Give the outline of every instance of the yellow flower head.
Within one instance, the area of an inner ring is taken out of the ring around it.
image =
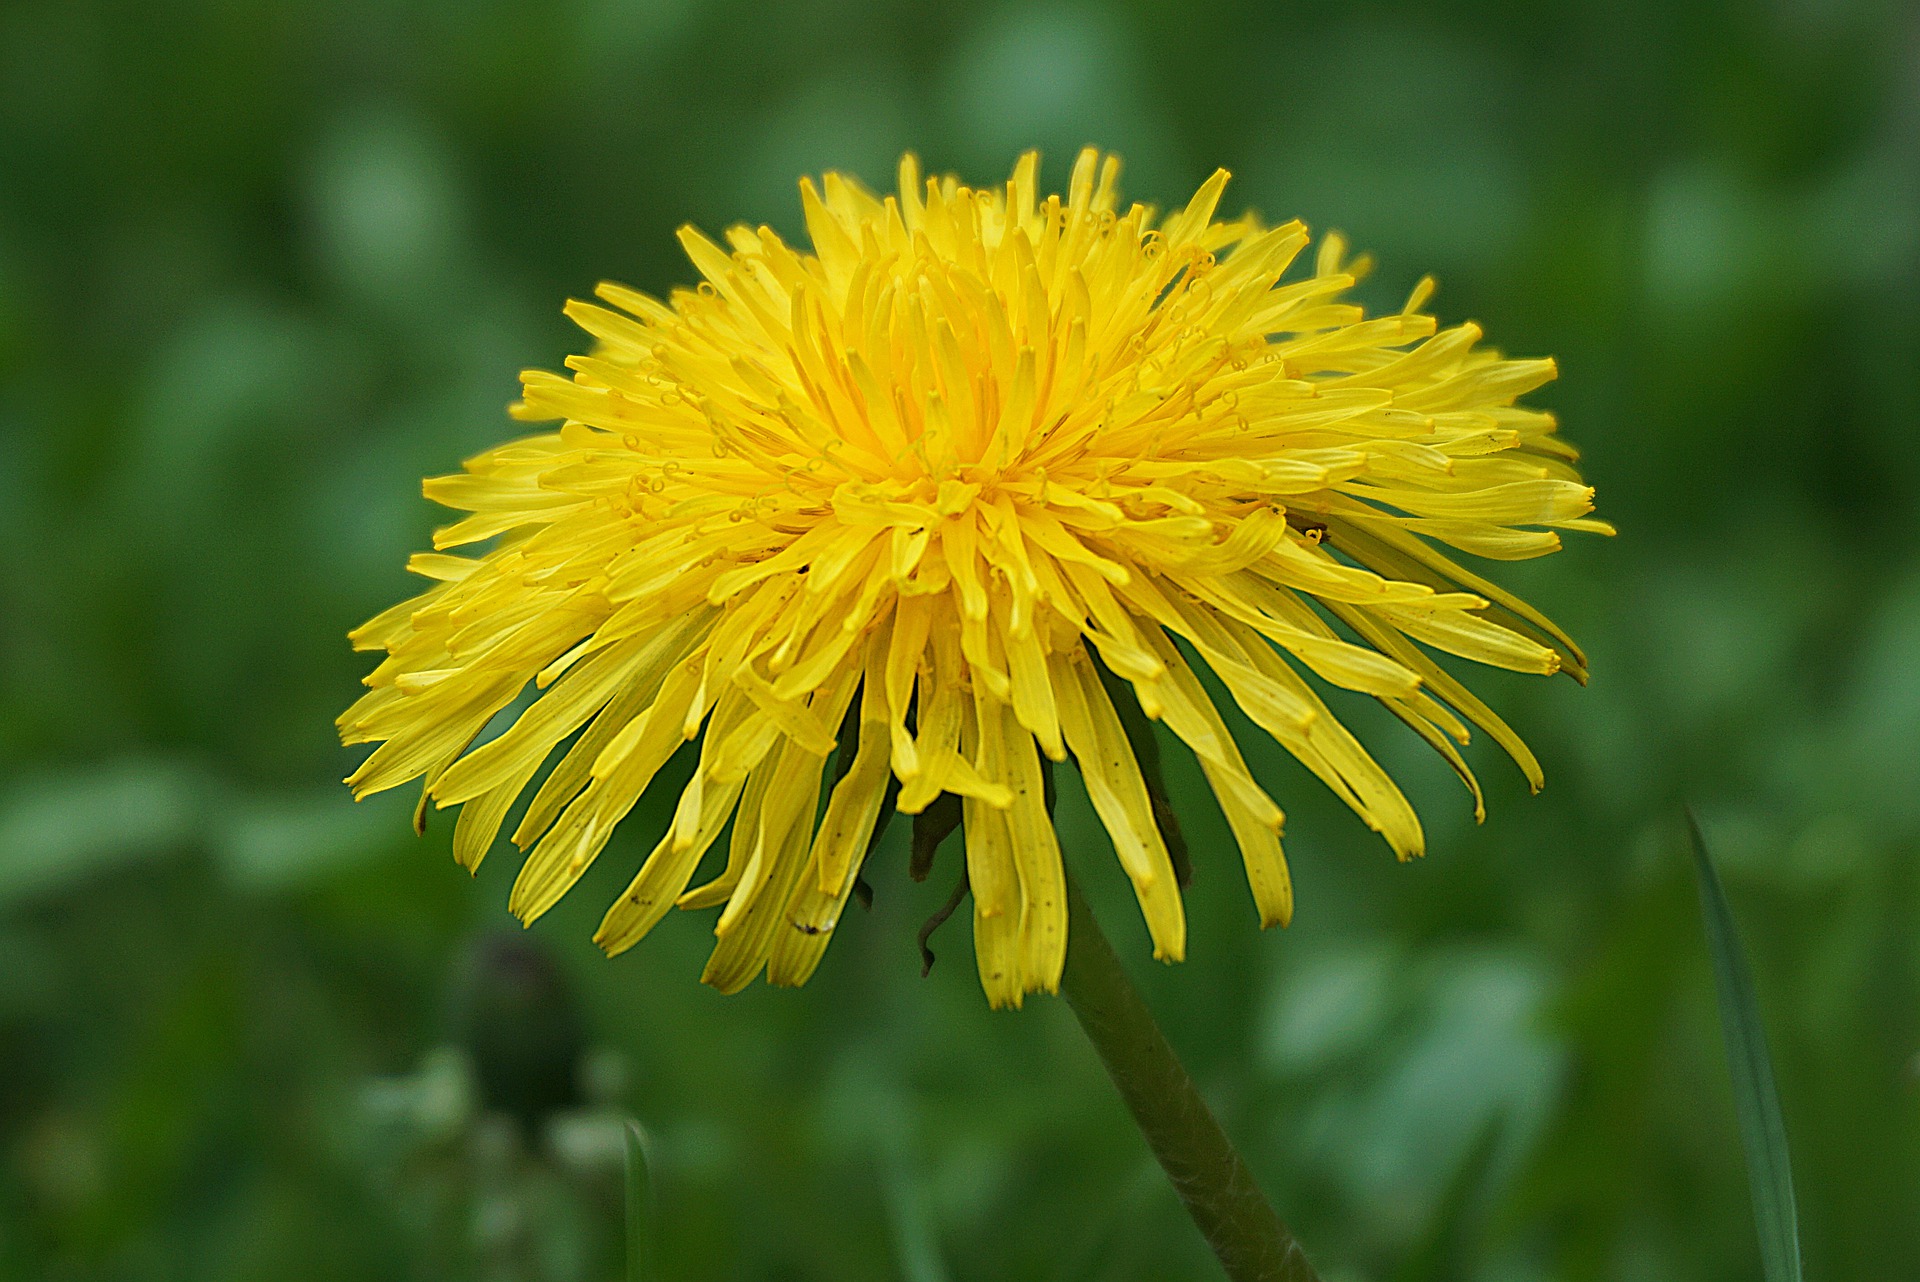
[[[1214,219],[1228,175],[1218,171],[1178,213],[1117,203],[1117,159],[1080,154],[1065,198],[1036,191],[1037,156],[1024,155],[1004,188],[976,191],[902,161],[898,196],[877,197],[837,174],[800,186],[812,251],[741,225],[719,246],[688,227],[679,238],[705,281],[662,302],[610,283],[566,312],[597,341],[567,377],[529,371],[515,416],[561,428],[501,445],[424,486],[429,498],[471,514],[435,534],[436,550],[498,541],[476,557],[420,553],[409,566],[437,584],[354,632],[356,647],[388,652],[339,724],[344,741],[382,743],[348,781],[360,796],[425,776],[423,803],[462,804],[453,842],[461,863],[477,866],[516,800],[566,739],[511,838],[530,850],[510,902],[529,921],[565,894],[680,745],[702,740],[670,825],[596,935],[610,953],[633,945],[671,907],[722,906],[705,981],[735,992],[765,968],[772,983],[801,984],[817,965],[858,875],[892,778],[900,812],[919,813],[946,792],[960,797],[980,977],[995,1006],[1058,984],[1068,911],[1040,761],[1073,758],[1137,895],[1160,959],[1185,953],[1183,902],[1113,691],[1192,749],[1236,837],[1264,925],[1291,915],[1279,808],[1250,772],[1190,660],[1203,660],[1248,718],[1316,774],[1404,859],[1422,853],[1421,824],[1396,785],[1324,704],[1304,675],[1379,698],[1479,790],[1455,746],[1483,727],[1539,786],[1539,766],[1512,731],[1431,658],[1429,649],[1524,672],[1584,674],[1581,653],[1550,621],[1450,557],[1522,559],[1557,549],[1557,529],[1603,530],[1550,415],[1514,402],[1555,375],[1551,360],[1504,360],[1470,324],[1437,333],[1424,280],[1402,312],[1371,318],[1342,297],[1364,269],[1329,235],[1309,271],[1289,270],[1310,240],[1303,224]],[[726,869],[694,891],[687,883],[732,817]],[[538,693],[496,738],[474,741],[532,682]]]

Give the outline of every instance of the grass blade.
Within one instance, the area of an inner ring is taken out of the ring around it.
[[[1747,1169],[1766,1282],[1801,1282],[1802,1274],[1796,1204],[1787,1145],[1773,1072],[1752,980],[1726,898],[1691,810],[1686,813],[1715,981],[1720,1017]]]
[[[884,1126],[878,1136],[881,1182],[900,1271],[907,1282],[948,1282],[949,1276],[941,1256],[936,1229],[927,1208],[924,1193],[913,1169],[900,1124]]]
[[[646,1282],[651,1274],[647,1264],[647,1251],[653,1218],[654,1192],[646,1134],[635,1120],[628,1119],[623,1122],[625,1165],[625,1196],[626,1282]]]

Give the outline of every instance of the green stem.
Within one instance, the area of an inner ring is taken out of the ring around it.
[[[1068,879],[1069,943],[1061,989],[1159,1162],[1232,1282],[1319,1282],[1298,1243],[1257,1186],[1250,1169],[1230,1143],[1121,966],[1077,885]]]

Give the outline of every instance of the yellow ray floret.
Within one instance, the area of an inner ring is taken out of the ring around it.
[[[477,867],[517,800],[558,752],[511,837],[529,852],[510,903],[529,922],[565,895],[680,746],[700,742],[671,823],[599,930],[610,953],[632,946],[673,906],[720,908],[706,981],[733,992],[760,975],[797,985],[815,969],[858,877],[892,780],[899,810],[918,814],[946,792],[960,797],[980,976],[995,1006],[1057,986],[1066,947],[1065,881],[1043,789],[1048,762],[1073,760],[1137,895],[1159,958],[1183,957],[1187,928],[1173,865],[1124,718],[1132,703],[1192,749],[1239,845],[1262,924],[1285,923],[1293,910],[1278,807],[1253,776],[1193,665],[1205,664],[1252,723],[1297,757],[1405,859],[1423,852],[1421,823],[1393,780],[1337,718],[1308,679],[1380,699],[1481,793],[1458,748],[1480,726],[1540,785],[1539,767],[1514,732],[1434,660],[1433,651],[1524,672],[1585,674],[1585,657],[1551,621],[1454,558],[1521,559],[1557,550],[1560,530],[1606,531],[1549,414],[1515,403],[1555,374],[1551,360],[1511,360],[1479,346],[1476,326],[1437,330],[1424,280],[1401,313],[1369,318],[1345,294],[1365,268],[1331,235],[1305,263],[1306,227],[1216,218],[1224,170],[1173,214],[1117,203],[1118,160],[1084,151],[1064,196],[1039,196],[1036,155],[1023,156],[1004,188],[975,191],[902,160],[898,194],[879,198],[839,175],[800,183],[810,251],[759,227],[679,237],[702,282],[661,302],[610,283],[565,311],[597,341],[563,376],[530,370],[515,417],[561,426],[493,449],[425,487],[429,497],[466,513],[410,564],[435,585],[353,633],[355,646],[386,653],[339,724],[344,742],[381,744],[349,779],[357,796],[424,778],[425,801],[462,805],[455,855]],[[698,889],[688,885],[731,820],[725,867]],[[476,741],[530,687],[535,696],[502,733]]]

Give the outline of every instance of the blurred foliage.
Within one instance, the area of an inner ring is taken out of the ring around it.
[[[1433,854],[1406,867],[1276,752],[1255,759],[1289,810],[1298,924],[1261,935],[1220,818],[1201,803],[1183,817],[1196,862],[1190,962],[1158,969],[1083,795],[1063,787],[1065,844],[1182,1051],[1331,1282],[1751,1279],[1759,1262],[1675,801],[1697,804],[1750,944],[1795,1157],[1811,1277],[1905,1277],[1920,1253],[1920,307],[1920,20],[1904,0],[1303,6],[688,0],[11,0],[0,8],[0,942],[0,1276],[39,1280],[468,1277],[422,1246],[423,1175],[369,1153],[368,1083],[442,1081],[475,1000],[511,1012],[526,992],[474,999],[460,959],[505,918],[506,852],[469,881],[448,860],[445,815],[417,842],[402,797],[350,805],[330,724],[365,668],[342,633],[407,590],[402,561],[437,522],[417,483],[505,435],[519,366],[554,367],[581,344],[558,310],[604,275],[657,291],[689,278],[670,235],[679,221],[799,223],[794,177],[836,165],[882,185],[903,148],[984,181],[1039,144],[1054,182],[1083,140],[1123,152],[1130,195],[1167,204],[1223,163],[1242,203],[1344,230],[1380,256],[1376,305],[1435,270],[1443,319],[1481,318],[1508,351],[1557,354],[1564,376],[1538,399],[1560,411],[1623,535],[1509,573],[1591,647],[1592,687],[1490,675],[1481,682],[1541,752],[1551,783],[1538,799],[1482,750],[1492,816],[1476,829],[1457,785],[1399,726],[1374,728],[1429,820]],[[709,921],[679,916],[614,964],[587,937],[664,815],[650,801],[579,890],[533,932],[592,1044],[631,1066],[621,1102],[654,1132],[663,1279],[1201,1279],[1212,1268],[1059,1001],[989,1014],[957,928],[923,982],[913,935],[948,886],[910,883],[898,824],[871,868],[875,907],[850,919],[809,987],[722,998],[696,984]],[[509,1192],[541,1241],[571,1242],[594,1203]],[[1195,795],[1198,772],[1169,752],[1176,794]],[[552,1142],[530,1139],[517,1162],[561,1163]],[[455,1236],[490,1232],[478,1194]]]

